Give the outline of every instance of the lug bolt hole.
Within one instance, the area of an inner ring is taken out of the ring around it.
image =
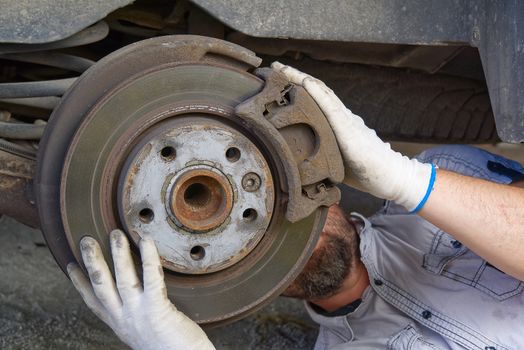
[[[253,221],[257,218],[257,214],[256,210],[252,208],[247,208],[249,209],[244,210],[243,215],[242,213],[243,218],[247,221]]]
[[[154,213],[152,209],[148,208],[143,208],[145,209],[140,210],[139,215],[140,220],[145,223],[150,223],[154,218]]]
[[[176,151],[173,147],[169,146],[165,146],[167,147],[162,148],[160,152],[161,157],[165,160],[168,161],[169,161],[173,160],[176,156]]]
[[[203,259],[205,255],[205,249],[201,246],[197,245],[197,246],[192,247],[190,251],[190,255],[193,260],[198,260],[196,261]]]
[[[232,147],[228,148],[225,155],[226,155],[227,160],[231,162],[235,162],[239,160],[240,158],[241,153],[239,149],[235,147]]]

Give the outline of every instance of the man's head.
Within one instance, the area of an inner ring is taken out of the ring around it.
[[[322,299],[332,296],[340,289],[345,279],[351,272],[360,257],[359,248],[359,239],[353,223],[347,218],[341,208],[337,205],[334,205],[329,208],[328,216],[319,240],[312,255],[303,270],[292,284],[284,291],[283,295],[307,300]]]

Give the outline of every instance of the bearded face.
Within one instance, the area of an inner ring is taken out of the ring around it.
[[[285,296],[309,300],[322,299],[332,296],[340,289],[345,279],[351,272],[356,262],[360,258],[359,247],[359,239],[354,226],[352,222],[347,219],[342,210],[338,205],[334,205],[329,208],[326,222],[316,247],[311,257],[305,267],[293,283],[284,291],[283,295]]]

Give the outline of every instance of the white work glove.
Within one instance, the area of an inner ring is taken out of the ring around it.
[[[90,282],[77,264],[69,264],[67,268],[71,280],[87,305],[98,317],[110,327],[122,341],[135,350],[163,350],[214,349],[214,347],[200,327],[176,308],[168,299],[159,256],[153,240],[143,238],[139,243],[142,262],[144,287],[138,278],[132,259],[128,241],[124,233],[118,229],[110,233],[110,242],[116,277],[116,285],[97,241],[90,237],[84,237],[80,244],[81,254],[89,275]]]
[[[372,194],[377,197],[394,201],[412,212],[416,212],[422,208],[432,189],[435,176],[435,167],[431,164],[424,164],[393,151],[388,143],[384,143],[376,134],[374,130],[368,128],[360,117],[352,113],[340,100],[323,82],[293,68],[274,61],[271,68],[284,74],[290,82],[304,87],[325,114],[333,130],[344,161],[346,178],[344,182],[353,187]]]

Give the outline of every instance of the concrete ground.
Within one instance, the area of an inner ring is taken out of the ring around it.
[[[59,268],[47,248],[40,231],[31,229],[7,217],[0,217],[0,349],[58,349],[126,349],[109,328],[96,318],[86,307],[66,277]],[[230,325],[208,331],[208,334],[218,349],[309,349],[313,347],[318,330],[316,325],[309,319],[300,302],[284,298],[278,298],[268,306],[247,318]],[[343,205],[350,211],[356,210],[367,216],[382,204],[381,200],[350,190],[344,189]],[[484,146],[491,150],[519,160],[524,163],[524,147],[511,145],[498,147]],[[411,155],[418,153],[423,146],[396,143],[393,147]]]

